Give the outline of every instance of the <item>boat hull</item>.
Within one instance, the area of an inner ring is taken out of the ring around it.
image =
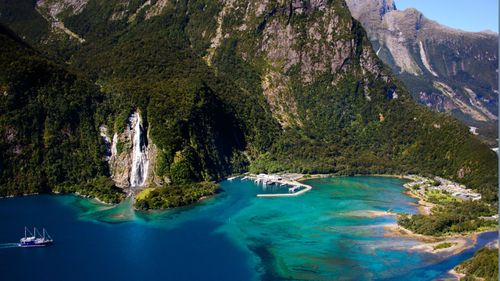
[[[35,243],[18,243],[18,247],[28,248],[29,247],[43,247],[51,245],[54,242],[50,241],[45,241],[47,242]]]

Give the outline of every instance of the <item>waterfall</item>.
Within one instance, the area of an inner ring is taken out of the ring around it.
[[[132,132],[132,164],[130,176],[130,187],[136,187],[143,186],[145,183],[147,178],[149,162],[147,152],[147,146],[146,139],[142,125],[142,120],[139,112],[136,112],[130,116],[130,125]]]
[[[114,133],[112,141],[111,150],[111,155],[112,157],[117,155],[117,149],[118,137],[117,133]]]

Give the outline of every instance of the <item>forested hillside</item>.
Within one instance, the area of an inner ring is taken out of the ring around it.
[[[59,65],[50,62],[26,44],[9,30],[0,25],[0,89],[2,94],[0,100],[0,149],[1,153],[0,162],[0,196],[47,192],[62,185],[86,185],[87,189],[84,193],[95,196],[99,195],[105,200],[116,201],[120,191],[114,190],[112,182],[97,179],[109,175],[103,156],[104,147],[100,141],[96,128],[96,123],[100,116],[97,108],[104,98],[92,83],[69,72]]]
[[[50,44],[22,32],[32,23],[11,19],[0,18],[34,46],[53,58],[67,63],[67,67],[99,85],[100,91],[93,86],[76,91],[70,85],[64,93],[75,94],[63,102],[64,94],[53,106],[64,114],[53,135],[62,134],[67,126],[71,128],[69,136],[81,135],[78,139],[65,139],[58,142],[90,148],[91,157],[74,149],[67,153],[61,149],[54,156],[64,168],[66,159],[80,157],[78,177],[68,172],[56,177],[47,172],[46,186],[65,181],[74,182],[107,173],[99,148],[98,126],[104,124],[113,132],[122,132],[132,111],[139,110],[144,117],[149,142],[159,147],[153,168],[157,175],[169,179],[161,186],[184,185],[194,182],[218,180],[230,174],[250,170],[254,172],[295,171],[309,173],[363,174],[376,173],[411,173],[440,175],[480,190],[489,202],[496,202],[497,165],[496,154],[468,132],[468,128],[447,115],[435,113],[415,103],[406,89],[377,57],[361,25],[353,19],[344,1],[227,1],[222,4],[214,0],[178,1],[130,1],[123,7],[115,1],[88,0],[77,11],[61,2],[63,12],[58,13],[45,6],[30,6],[33,10],[52,14],[70,30],[56,39],[69,44]],[[21,169],[25,160],[15,156],[10,162],[14,168],[2,171],[2,182],[9,182],[25,176],[12,169]],[[17,61],[8,48],[4,50],[5,66]],[[36,143],[41,148],[46,125],[36,125],[40,136]],[[29,99],[34,99],[43,92],[35,88],[30,91]],[[45,80],[44,86],[61,83],[62,78]],[[30,82],[29,71],[22,68],[18,71]],[[40,71],[52,77],[58,71]],[[20,118],[22,122],[32,124],[30,118]],[[6,111],[9,115],[16,112],[9,106]],[[3,121],[2,130],[7,131],[9,126]],[[92,102],[101,100],[102,104],[98,106]]]

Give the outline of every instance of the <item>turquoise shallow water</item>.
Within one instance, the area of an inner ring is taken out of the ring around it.
[[[226,181],[221,184],[222,192],[213,198],[191,207],[161,212],[139,213],[131,211],[131,202],[127,201],[115,207],[101,205],[94,201],[70,196],[38,196],[0,200],[0,280],[249,280],[429,280],[446,276],[447,271],[463,260],[472,256],[474,248],[444,260],[440,257],[407,250],[417,242],[411,240],[384,236],[384,225],[396,222],[393,217],[369,217],[368,211],[416,212],[415,200],[403,194],[402,180],[383,177],[347,177],[311,180],[307,182],[314,189],[298,197],[278,198],[256,198],[262,188],[249,181]],[[46,227],[57,242],[51,247],[35,249],[22,249],[11,246],[22,234],[24,225]],[[478,247],[497,238],[496,232],[480,236]]]

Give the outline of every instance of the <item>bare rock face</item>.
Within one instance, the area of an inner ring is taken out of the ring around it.
[[[36,4],[39,7],[45,8],[53,17],[57,17],[60,13],[65,12],[72,14],[77,14],[81,13],[87,4],[89,0],[56,0],[58,1],[50,0],[38,0]]]
[[[132,157],[131,153],[132,149],[132,138],[133,140],[132,131],[130,126],[126,126],[125,130],[119,134],[115,133],[113,137],[112,150],[112,154],[109,161],[110,169],[112,174],[112,178],[115,182],[118,187],[127,188],[130,186],[130,173],[132,165]]]
[[[375,0],[371,1],[361,0],[350,0],[346,1],[353,16],[357,19],[361,19],[361,18],[365,21],[379,21],[383,19],[384,15],[392,11],[396,10],[396,6],[393,0]]]
[[[153,5],[151,5],[151,6],[146,13],[146,19],[150,18],[154,16],[160,15],[165,7],[169,4],[170,1],[168,0],[159,0]]]
[[[37,6],[37,10],[47,21],[51,27],[52,33],[56,35],[61,34],[65,35],[72,40],[74,40],[80,43],[84,43],[85,39],[81,37],[77,34],[65,26],[61,18],[60,20],[60,15],[65,14],[65,16],[75,15],[81,13],[89,0],[38,0],[36,4]]]
[[[272,22],[267,27],[263,33],[264,37],[262,43],[261,52],[265,52],[268,60],[272,66],[280,69],[283,71],[287,71],[293,66],[300,62],[300,57],[299,51],[297,51],[292,47],[296,44],[295,39],[297,34],[293,27],[289,25],[284,27],[278,22]]]
[[[406,44],[409,38],[415,37],[415,26],[418,26],[419,18],[423,15],[415,10],[409,10],[408,13],[403,14],[397,11],[394,1],[376,0],[378,1],[354,0],[347,1],[352,14],[356,19],[360,20],[364,27],[368,25],[374,28],[370,31],[369,29],[368,35],[371,41],[384,42],[377,45],[383,46],[392,54],[393,63],[398,68],[397,72],[404,72],[416,76],[422,75],[422,71],[417,62],[411,55],[411,51]],[[380,54],[382,47],[377,47],[377,54]]]
[[[302,126],[302,121],[298,113],[298,106],[292,90],[292,73],[298,72],[301,85],[308,85],[325,75],[332,75],[335,79],[334,83],[355,72],[361,80],[367,75],[374,77],[380,77],[387,80],[388,75],[374,53],[370,45],[363,43],[364,32],[353,36],[353,31],[359,24],[343,14],[348,8],[344,1],[310,0],[306,1],[294,0],[287,1],[283,0],[275,2],[269,1],[246,1],[234,0],[230,1],[221,1],[221,11],[216,22],[223,23],[225,18],[236,19],[242,19],[237,24],[227,25],[219,25],[215,37],[211,39],[212,43],[206,58],[210,58],[224,38],[245,38],[252,37],[257,33],[257,43],[247,49],[255,50],[255,54],[242,50],[241,57],[251,63],[257,60],[264,62],[258,66],[262,74],[261,86],[265,97],[274,116],[284,129],[294,126]],[[365,87],[366,95],[369,96],[369,88]],[[212,61],[208,60],[209,66]]]
[[[145,19],[149,19],[156,16],[161,15],[164,10],[171,2],[170,0],[156,0],[158,1],[145,0],[142,5],[133,9],[130,0],[121,0],[116,2],[112,8],[112,12],[108,20],[111,21],[118,21],[127,18],[129,22],[133,22],[139,13],[144,12]],[[90,0],[38,0],[36,4],[38,9],[42,12],[42,16],[45,12],[54,20],[60,21],[62,25],[65,17],[66,17],[80,14],[86,7],[89,1]]]
[[[303,82],[308,83],[327,72],[334,74],[348,70],[342,68],[347,66],[346,62],[353,56],[352,51],[356,43],[346,33],[351,31],[352,24],[351,20],[340,20],[335,10],[327,5],[325,1],[292,1],[289,6],[274,7],[268,14],[281,13],[281,16],[288,15],[287,22],[278,16],[273,16],[265,23],[260,51],[267,59],[271,67],[279,69],[285,73],[293,67],[299,66]],[[297,16],[313,17],[314,14],[314,20],[307,20],[303,26],[289,24],[290,17]],[[369,72],[377,70],[370,68]]]
[[[142,119],[137,111],[130,116],[129,121],[122,132],[115,133],[111,138],[108,133],[108,129],[104,126],[100,126],[100,134],[108,149],[107,153],[105,157],[109,164],[111,172],[111,176],[117,186],[128,190],[132,190],[136,191],[148,186],[160,186],[169,181],[168,178],[161,178],[156,175],[154,167],[156,166],[157,146],[150,141],[149,135],[142,126]]]
[[[484,132],[496,136],[496,132],[485,132],[491,128],[496,128],[498,105],[498,75],[496,70],[498,66],[498,34],[490,32],[467,32],[447,27],[426,18],[422,13],[415,9],[397,10],[395,1],[386,0],[346,0],[353,17],[359,20],[365,28],[378,56],[393,69],[406,84],[415,99],[421,103],[437,111],[444,112],[450,112],[470,126],[478,127],[480,136]],[[493,144],[497,141],[485,139]],[[438,85],[448,85],[444,88]],[[450,89],[443,91],[446,87]]]
[[[302,125],[297,113],[297,106],[293,96],[290,95],[290,82],[288,78],[277,72],[273,72],[271,71],[264,76],[262,83],[263,93],[268,103],[273,114],[280,124],[285,129],[295,125],[301,127]]]
[[[150,142],[148,146],[147,155],[149,162],[150,168],[147,175],[147,181],[146,185],[149,186],[162,186],[166,184],[170,183],[170,179],[167,177],[162,177],[158,176],[155,170],[158,152],[158,148],[157,147],[154,143]],[[150,139],[149,136],[148,139]]]

